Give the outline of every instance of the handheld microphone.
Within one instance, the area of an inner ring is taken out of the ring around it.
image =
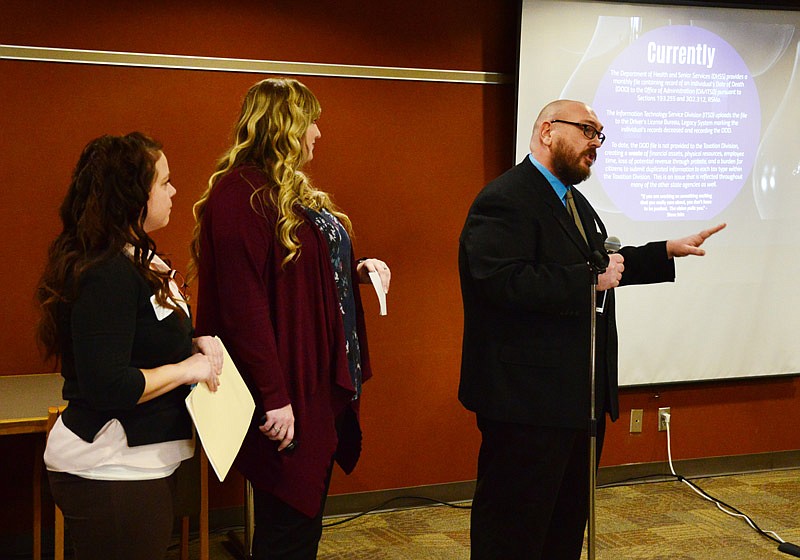
[[[618,237],[614,236],[609,236],[604,243],[604,247],[607,253],[616,253],[621,247],[621,243]]]
[[[621,243],[618,237],[610,236],[604,241],[605,254],[598,250],[593,251],[591,258],[593,262],[592,266],[594,271],[599,275],[603,273],[607,268],[610,261],[609,254],[616,253],[621,247]],[[602,303],[596,308],[597,312],[602,313],[604,309],[606,292],[604,290]]]
[[[599,275],[603,273],[607,268],[609,263],[609,259],[608,255],[598,250],[593,250],[589,257],[589,264],[591,269],[595,274]]]
[[[604,242],[605,254],[598,250],[593,251],[590,256],[590,265],[597,274],[602,274],[606,269],[609,263],[608,254],[615,253],[621,248],[621,241],[615,236],[609,236]]]

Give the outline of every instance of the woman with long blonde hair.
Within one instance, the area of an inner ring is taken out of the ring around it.
[[[195,205],[196,224],[191,248],[194,269],[199,279],[197,333],[219,335],[255,397],[256,414],[234,465],[253,484],[255,510],[254,559],[314,559],[321,534],[322,513],[334,458],[347,473],[353,469],[360,453],[359,404],[362,384],[371,374],[361,302],[355,283],[370,283],[369,272],[377,271],[387,292],[391,273],[384,262],[374,258],[354,260],[351,241],[352,226],[348,217],[334,205],[328,194],[315,188],[302,168],[312,160],[315,143],[321,136],[317,121],[321,113],[319,101],[307,87],[293,79],[267,79],[254,84],[246,94],[234,132],[233,144],[220,159],[204,194]]]

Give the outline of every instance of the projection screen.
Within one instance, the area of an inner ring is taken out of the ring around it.
[[[522,7],[517,126],[517,162],[528,154],[532,125],[541,107],[557,98],[577,99],[591,104],[603,124],[607,139],[599,154],[591,178],[579,186],[597,209],[609,232],[627,245],[681,237],[724,221],[729,227],[706,243],[707,256],[678,259],[676,283],[617,289],[621,385],[635,385],[800,373],[800,261],[800,78],[798,74],[800,11],[754,10],[578,1],[525,0]]]

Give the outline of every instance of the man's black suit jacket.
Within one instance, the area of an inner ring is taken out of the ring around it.
[[[599,217],[584,196],[573,187],[574,199],[591,246],[587,245],[549,182],[527,158],[487,185],[472,204],[460,237],[459,267],[464,313],[464,328],[459,399],[466,408],[493,420],[535,425],[586,429],[589,412],[589,381],[591,272],[588,264],[591,251],[602,249],[607,233]],[[607,410],[614,421],[618,415],[617,337],[613,289],[606,292],[604,312],[597,314],[596,376],[598,416]],[[642,284],[675,280],[673,260],[667,257],[665,241],[621,249],[625,267],[621,284]],[[598,291],[598,304],[604,296]]]

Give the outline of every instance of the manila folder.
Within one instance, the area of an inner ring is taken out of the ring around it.
[[[225,478],[240,448],[247,430],[251,423],[255,405],[252,396],[227,351],[223,345],[223,367],[217,392],[211,392],[204,383],[199,383],[192,389],[185,402],[195,426],[206,454],[218,478],[222,482]]]

